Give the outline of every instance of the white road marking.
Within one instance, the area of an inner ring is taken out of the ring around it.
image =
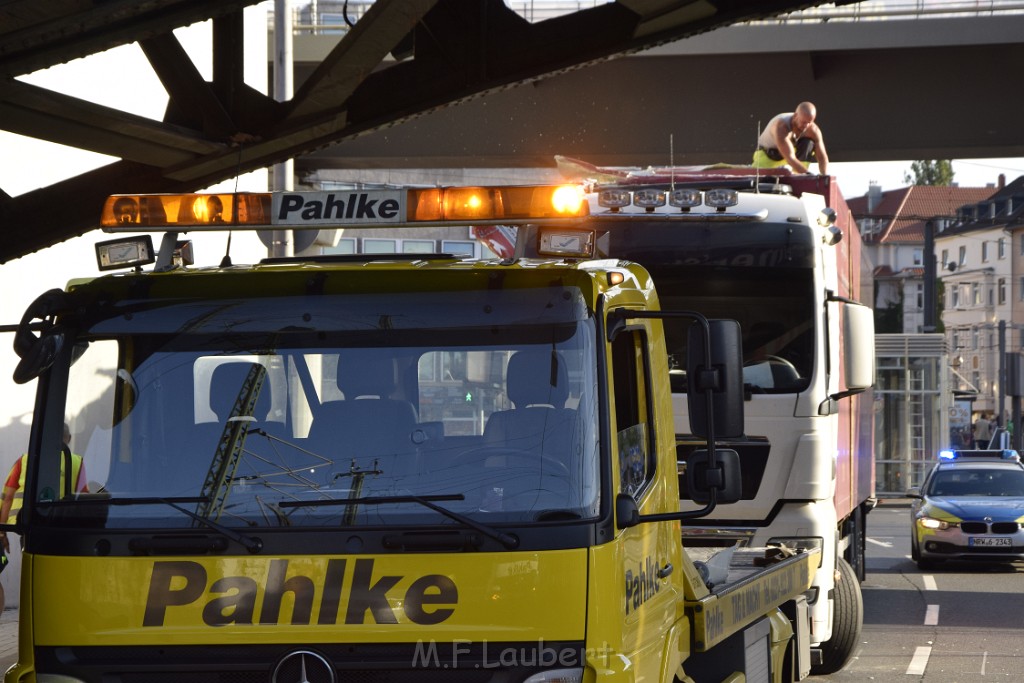
[[[931,652],[931,647],[922,646],[917,647],[906,672],[907,675],[924,675]]]
[[[929,575],[925,575],[922,577],[923,581],[925,590],[937,590],[936,582],[933,576]]]
[[[890,542],[881,541],[868,537],[865,539],[869,543],[871,543],[883,547],[892,548],[894,543]]]
[[[929,604],[926,609],[926,613],[924,621],[924,626],[935,626],[938,624],[939,610],[939,605]]]
[[[980,675],[985,675],[986,666],[987,660],[987,651],[985,651],[982,656],[982,663],[980,673]]]

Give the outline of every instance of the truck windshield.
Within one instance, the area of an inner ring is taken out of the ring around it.
[[[86,320],[69,373],[65,415],[72,432],[71,451],[83,457],[89,492],[37,507],[43,524],[83,523],[108,528],[184,528],[200,524],[164,501],[228,527],[451,524],[452,518],[410,499],[435,497],[445,508],[488,525],[593,518],[599,511],[594,324],[577,290],[567,286],[478,293],[355,295],[124,304]],[[377,503],[330,504],[346,499],[377,499]]]
[[[608,253],[643,264],[656,282],[663,308],[698,310],[710,318],[738,319],[743,333],[744,384],[751,393],[794,393],[808,388],[814,365],[814,331],[815,309],[813,232],[800,224],[740,223],[709,224],[660,221],[628,221],[608,231]],[[671,356],[673,392],[685,392],[686,322],[666,323],[666,335]]]

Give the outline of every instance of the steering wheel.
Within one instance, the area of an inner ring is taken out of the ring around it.
[[[574,511],[565,509],[569,496],[568,491],[557,491],[544,489],[510,490],[506,488],[502,493],[501,502],[504,510],[528,513],[536,522],[542,519],[555,520],[579,519],[581,515]]]
[[[787,359],[779,356],[773,355],[769,355],[765,358],[771,363],[776,363],[787,367],[793,370],[797,377],[801,376],[793,363]]]
[[[748,367],[757,365],[763,363],[782,365],[791,369],[797,377],[801,376],[799,372],[791,361],[782,357],[774,355],[767,355],[762,358],[755,360],[751,360],[744,363],[744,367]]]
[[[526,450],[508,446],[496,445],[492,446],[483,446],[469,450],[455,457],[453,465],[464,465],[474,461],[482,461],[495,456],[503,456],[522,460],[528,462],[540,464],[553,468],[556,476],[569,477],[569,471],[565,464],[560,461],[532,450]]]

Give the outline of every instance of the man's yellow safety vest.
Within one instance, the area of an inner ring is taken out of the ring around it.
[[[68,495],[73,492],[82,467],[83,460],[81,455],[71,453],[71,478],[66,477],[65,468],[65,458],[62,457],[61,466],[61,474],[64,485],[61,493],[62,497]],[[27,453],[20,457],[20,469],[18,487],[13,496],[8,523],[13,523],[17,517],[17,513],[23,505],[23,495],[27,465]]]

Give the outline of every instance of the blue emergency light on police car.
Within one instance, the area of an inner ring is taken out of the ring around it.
[[[1010,461],[1020,461],[1019,453],[1013,449],[989,450],[957,450],[945,449],[938,452],[938,458],[942,461],[951,461],[970,458],[986,458]]]

